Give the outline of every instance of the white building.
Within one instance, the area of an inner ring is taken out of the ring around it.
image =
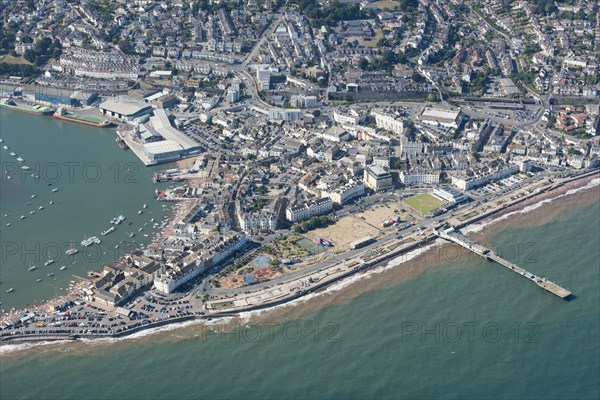
[[[515,165],[506,165],[495,171],[478,174],[477,173],[472,176],[464,175],[453,175],[451,178],[452,185],[462,190],[469,190],[497,180],[503,179],[519,171],[519,167]]]
[[[402,134],[404,130],[404,124],[403,120],[399,118],[394,115],[387,114],[381,111],[372,111],[371,114],[375,117],[376,127],[387,130],[397,134]]]
[[[245,232],[251,233],[253,231],[261,231],[268,232],[275,231],[277,226],[277,216],[274,214],[266,212],[261,213],[238,213],[238,221],[241,229]]]
[[[441,126],[448,128],[452,128],[457,129],[462,122],[464,115],[460,110],[456,111],[452,110],[447,110],[429,107],[425,107],[422,112],[418,117],[421,122],[432,125]]]
[[[367,186],[376,191],[379,191],[391,188],[393,186],[392,177],[390,173],[382,168],[377,166],[368,166],[364,172],[364,182]]]
[[[439,183],[440,173],[431,171],[424,172],[408,172],[400,171],[400,180],[403,184],[408,186],[418,184],[435,184]]]
[[[332,201],[330,197],[325,197],[308,203],[286,208],[286,218],[291,222],[296,222],[307,219],[311,218],[311,217],[328,213],[332,210]]]
[[[359,112],[354,109],[344,110],[336,109],[333,114],[333,118],[336,123],[344,125],[357,125],[364,120],[364,114]]]
[[[466,195],[448,186],[442,186],[442,187],[434,189],[432,194],[436,197],[445,202],[454,204],[456,203],[460,203],[467,200],[468,198]]]
[[[349,201],[357,197],[364,195],[365,191],[365,186],[363,182],[352,182],[328,192],[323,191],[322,195],[330,197],[333,203],[340,204],[344,204]]]

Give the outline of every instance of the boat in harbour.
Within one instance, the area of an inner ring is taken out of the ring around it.
[[[118,135],[115,139],[116,144],[123,150],[127,150],[129,148],[125,141],[120,137]]]
[[[51,115],[54,111],[52,108],[43,106],[35,105],[31,105],[21,104],[9,99],[0,100],[0,107],[2,108],[19,111],[31,114],[42,115]]]
[[[112,233],[115,229],[115,227],[114,226],[102,232],[101,233],[102,236],[106,236],[108,234]]]
[[[111,122],[105,119],[104,120],[97,118],[68,112],[65,108],[61,107],[52,115],[56,118],[88,125],[98,127],[107,127],[111,125]]]
[[[121,213],[120,215],[115,218],[111,219],[110,223],[115,225],[119,225],[120,223],[126,219]]]

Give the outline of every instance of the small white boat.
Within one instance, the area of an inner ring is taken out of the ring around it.
[[[52,205],[55,203],[52,201],[50,201],[49,204]]]
[[[16,156],[16,153],[12,152],[8,153],[12,156]]]
[[[7,223],[6,225],[7,227],[11,226],[11,223]]]
[[[22,162],[25,160],[21,157],[17,157],[17,161]]]
[[[38,210],[42,210],[45,208],[43,206],[39,206],[38,209]]]
[[[61,272],[62,271],[66,269],[67,269],[67,267],[63,265],[63,266],[60,267]]]
[[[33,214],[31,215],[35,214],[35,212],[33,209],[31,212],[30,210],[30,214]]]
[[[141,210],[140,210],[138,211],[138,215],[140,215],[144,212]]]
[[[21,219],[25,219],[26,217],[27,216],[23,215],[19,218]]]
[[[48,273],[47,276],[50,277],[54,276],[55,274],[51,272],[52,273]]]
[[[34,193],[32,196],[31,194],[31,198],[35,198],[36,196]]]
[[[48,266],[52,264],[53,262],[54,264],[54,260],[52,259],[47,260],[44,264],[46,266]]]
[[[6,145],[2,147],[6,150],[8,150],[8,146],[7,147]]]
[[[147,208],[147,204],[143,204],[143,208],[146,209]]]
[[[14,289],[13,288],[9,288],[6,292],[6,293],[10,293],[14,292]]]
[[[31,168],[29,166],[25,165],[20,168],[24,170],[28,170]]]
[[[57,192],[58,190],[58,188],[54,188],[53,187],[52,192]]]
[[[28,271],[33,271],[37,269],[37,266],[33,265],[32,267],[31,265],[28,269]]]
[[[42,282],[42,279],[40,278],[39,277],[36,281],[37,283]]]

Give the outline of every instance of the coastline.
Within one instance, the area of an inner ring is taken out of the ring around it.
[[[429,268],[446,262],[435,255],[446,245],[437,240],[410,253],[397,256],[374,265],[367,270],[359,272],[306,295],[289,300],[285,303],[256,310],[242,311],[226,316],[212,316],[212,320],[198,319],[182,322],[169,321],[161,327],[151,327],[120,337],[112,337],[92,339],[64,340],[10,343],[0,343],[0,355],[17,355],[28,349],[43,347],[52,352],[56,347],[46,345],[68,346],[70,351],[84,352],[101,350],[107,344],[112,348],[127,343],[152,340],[152,342],[173,341],[197,338],[205,335],[206,330],[223,331],[234,329],[242,324],[269,324],[285,320],[293,320],[326,306],[343,304],[367,292],[392,286],[419,276]],[[542,193],[518,204],[507,208],[476,223],[473,229],[465,229],[465,233],[479,240],[485,240],[503,230],[525,225],[529,226],[545,224],[560,217],[560,212],[567,208],[587,206],[600,199],[600,178],[595,174],[564,185],[551,191]]]

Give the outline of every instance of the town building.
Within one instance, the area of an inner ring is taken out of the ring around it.
[[[364,172],[364,184],[375,191],[379,191],[389,189],[393,187],[393,183],[391,174],[387,171],[380,167],[376,166],[368,166]]]

